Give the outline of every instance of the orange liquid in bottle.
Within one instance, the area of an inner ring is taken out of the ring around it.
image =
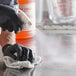
[[[26,27],[27,30],[20,31],[19,33],[16,34],[16,42],[25,46],[28,46],[28,44],[30,44],[31,40],[33,37],[32,33],[31,33],[32,31],[27,29]],[[31,16],[35,16],[33,14],[30,14],[31,10],[33,10],[33,9],[30,9],[31,7],[30,5],[34,0],[18,0],[19,6],[20,9],[24,12],[25,12],[25,14],[27,14],[28,17],[31,19],[35,17],[31,17]],[[23,9],[29,8],[30,10],[22,10]],[[21,9],[21,8],[23,8]],[[29,11],[30,11],[30,12]],[[31,16],[30,15],[31,15]],[[33,27],[32,28],[33,28]]]
[[[25,31],[20,31],[20,32],[16,34],[16,39],[23,39],[32,38],[33,36],[31,32],[31,30],[23,30]],[[31,8],[29,7],[28,7],[28,3],[29,5],[32,1],[33,3],[33,0],[18,0],[19,6],[26,6],[22,8]],[[26,12],[23,10],[21,11],[24,11],[26,13],[27,11],[29,13],[26,9]]]

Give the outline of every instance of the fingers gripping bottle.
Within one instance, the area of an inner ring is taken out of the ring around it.
[[[35,25],[36,27],[35,20],[35,0],[18,0],[20,10],[22,10],[29,18],[32,24],[30,25],[31,24],[26,24],[25,22],[25,27],[23,27],[23,30],[15,36],[17,37],[15,38],[20,39],[24,39],[33,37],[35,33]]]
[[[74,23],[76,19],[76,0],[47,0],[47,3],[49,11],[49,18],[55,23]]]

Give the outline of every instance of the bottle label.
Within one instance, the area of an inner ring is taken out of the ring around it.
[[[24,30],[34,31],[35,29],[35,2],[32,2],[28,4],[23,4],[19,5],[19,7],[30,19],[32,23],[32,25],[25,24],[25,25],[23,29]]]

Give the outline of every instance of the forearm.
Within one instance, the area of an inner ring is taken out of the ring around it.
[[[0,44],[2,47],[7,44],[15,44],[16,42],[16,37],[14,32],[10,32],[6,30],[7,31],[2,31],[0,35]]]

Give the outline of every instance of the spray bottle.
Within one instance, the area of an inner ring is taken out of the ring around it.
[[[16,39],[23,39],[32,38],[34,36],[35,32],[35,25],[36,27],[35,20],[35,1],[33,0],[18,0],[20,10],[21,10],[28,16],[32,23],[31,25],[26,24],[26,25],[21,32],[20,32],[16,35]]]
[[[76,19],[76,0],[47,0],[47,2],[49,13],[49,17],[53,22],[57,24],[64,23],[74,23]]]

